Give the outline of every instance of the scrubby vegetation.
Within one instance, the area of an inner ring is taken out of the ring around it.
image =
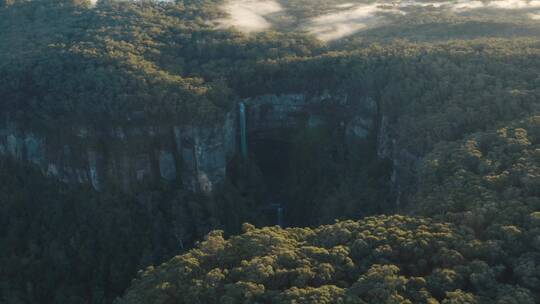
[[[150,191],[139,197],[118,193],[98,194],[85,187],[69,187],[58,182],[47,179],[35,168],[7,160],[0,160],[0,245],[2,252],[0,260],[0,303],[102,303],[110,301],[123,292],[138,269],[160,262],[171,257],[173,253],[182,250],[182,246],[190,246],[189,240],[201,237],[215,225],[216,218],[205,209],[203,199],[170,190]]]
[[[481,241],[474,238],[470,229],[449,224],[436,223],[426,219],[402,216],[367,218],[357,222],[347,221],[312,229],[293,228],[284,230],[276,227],[259,229],[246,225],[244,234],[224,240],[220,232],[213,232],[195,249],[161,266],[144,270],[120,303],[404,303],[535,303],[536,285],[519,287],[520,278],[511,278],[503,255],[493,251],[498,246],[489,241]]]
[[[466,281],[469,263],[463,255],[472,240],[470,233],[448,224],[437,224],[425,219],[396,216],[367,218],[358,222],[347,221],[312,229],[291,228],[286,230],[275,227],[256,229],[248,224],[244,226],[245,234],[224,240],[220,232],[213,232],[195,249],[155,269],[151,268],[141,273],[141,278],[134,283],[132,292],[128,292],[125,303],[166,303],[171,300],[180,303],[242,303],[289,303],[295,300],[301,303],[353,303],[392,302],[401,303],[408,299],[416,303],[432,301],[434,297],[445,298],[447,291],[453,292],[468,285]],[[463,291],[463,296],[472,296]]]
[[[256,228],[247,224],[240,228],[244,221],[260,226],[274,223],[262,211],[268,186],[255,165],[234,160],[226,184],[212,197],[199,196],[175,185],[149,185],[130,194],[112,192],[96,193],[85,187],[73,187],[49,180],[33,168],[7,159],[0,162],[0,303],[110,303],[123,294],[138,270],[145,268],[119,303],[513,303],[538,303],[540,299],[540,101],[540,22],[526,18],[526,9],[515,14],[490,9],[463,14],[437,11],[434,7],[409,8],[406,15],[327,44],[302,30],[300,25],[306,20],[335,10],[349,1],[279,1],[290,16],[276,15],[274,30],[246,35],[232,29],[218,29],[209,21],[224,17],[219,0],[193,0],[170,3],[150,1],[99,1],[95,6],[84,0],[0,0],[0,118],[38,132],[57,132],[58,127],[82,124],[103,127],[124,122],[147,124],[170,121],[202,123],[219,121],[233,106],[237,97],[301,92],[309,96],[339,93],[356,99],[373,98],[377,107],[377,125],[385,121],[396,148],[406,151],[421,167],[410,166],[408,183],[400,185],[400,206],[391,190],[393,162],[377,154],[380,131],[375,130],[357,149],[346,148],[338,122],[322,128],[301,128],[288,133],[290,143],[288,158],[282,165],[289,174],[279,184],[282,197],[287,203],[286,224],[313,228]],[[204,242],[192,245],[210,231]],[[162,266],[155,266],[180,253]]]
[[[419,216],[431,217],[390,216],[370,217],[356,222],[346,221],[313,229],[281,229],[277,227],[257,229],[250,225],[244,225],[244,234],[225,240],[219,231],[213,232],[193,250],[158,267],[143,270],[121,303],[291,303],[538,303],[540,294],[540,238],[540,201],[539,197],[538,152],[540,119],[536,116],[493,131],[476,134],[462,141],[440,145],[428,156],[421,174],[420,189],[411,209]]]

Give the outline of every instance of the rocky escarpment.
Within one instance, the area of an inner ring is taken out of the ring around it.
[[[319,96],[309,97],[303,94],[273,95],[266,95],[249,98],[243,100],[247,107],[247,128],[251,137],[257,139],[275,136],[278,131],[285,129],[293,129],[305,126],[314,127],[330,124],[341,128],[347,140],[351,142],[360,139],[365,139],[373,131],[377,121],[377,106],[374,100],[369,98],[360,98],[352,100],[347,94],[332,94],[326,93]]]
[[[178,183],[195,192],[211,193],[226,177],[226,163],[236,151],[236,114],[232,112],[227,114],[222,122],[211,125],[185,125],[113,126],[100,128],[84,126],[73,126],[46,133],[30,129],[9,121],[0,128],[0,155],[5,155],[35,164],[48,176],[55,177],[64,182],[69,183],[90,184],[96,191],[108,188],[120,188],[125,191],[131,191],[139,186],[160,181],[171,183]]]
[[[380,120],[379,128],[377,136],[377,155],[379,159],[386,159],[392,161],[392,174],[390,180],[390,190],[395,200],[395,207],[399,209],[401,205],[406,202],[408,196],[416,191],[416,180],[417,172],[423,157],[412,154],[406,149],[402,148],[399,142],[399,132],[395,128],[388,117],[383,115]]]
[[[334,92],[330,94],[312,96],[301,94],[275,95],[266,95],[243,99],[242,104],[246,111],[247,140],[249,163],[259,172],[264,182],[265,199],[268,205],[286,208],[286,221],[295,225],[310,225],[308,221],[299,220],[300,214],[308,206],[315,208],[314,198],[306,191],[312,191],[311,187],[318,188],[323,192],[332,192],[333,185],[347,185],[347,178],[353,179],[351,171],[362,172],[367,166],[362,165],[375,157],[375,138],[378,122],[377,105],[372,98],[358,97]],[[319,220],[319,215],[313,214],[309,217],[313,222]],[[363,191],[360,187],[355,189]]]
[[[238,108],[225,114],[223,119],[212,124],[147,124],[143,126],[136,124],[101,127],[75,126],[63,128],[55,132],[42,132],[23,127],[7,119],[0,129],[0,155],[6,155],[35,164],[47,175],[69,183],[87,184],[98,190],[118,188],[129,192],[143,185],[161,182],[174,184],[194,192],[211,194],[226,179],[228,163],[240,149],[240,137]],[[308,96],[304,94],[266,95],[238,100],[245,105],[245,122],[248,147],[253,148],[259,141],[278,140],[292,140],[283,136],[299,128],[325,126],[334,129],[347,146],[360,146],[366,144],[366,139],[379,133],[379,157],[393,159],[396,168],[393,179],[396,191],[399,192],[398,179],[401,161],[395,146],[394,133],[389,131],[389,124],[383,119],[381,124],[376,103],[373,99],[364,97],[353,98],[345,93],[326,93],[316,96]]]
[[[389,160],[392,165],[392,173],[389,183],[391,196],[397,208],[406,203],[408,197],[415,192],[417,171],[422,161],[422,156],[416,155],[403,148],[399,140],[400,133],[388,116],[379,109],[375,100],[368,97],[353,97],[347,94],[333,92],[310,97],[303,94],[273,95],[266,95],[249,98],[242,100],[247,109],[247,125],[249,141],[255,144],[259,141],[272,140],[287,140],[286,135],[292,130],[306,126],[313,127],[324,125],[339,129],[347,147],[354,151],[370,149],[374,148],[380,160]],[[370,137],[377,139],[372,142],[367,142]],[[365,145],[375,145],[374,147]]]

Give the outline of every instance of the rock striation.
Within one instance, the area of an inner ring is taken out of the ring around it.
[[[0,129],[0,155],[10,156],[18,160],[35,164],[47,175],[68,183],[88,184],[98,191],[108,188],[118,187],[129,192],[142,185],[159,182],[177,183],[194,192],[210,193],[225,179],[227,161],[232,158],[236,150],[236,114],[232,112],[225,114],[224,120],[213,125],[181,125],[137,126],[116,126],[98,129],[94,127],[80,126],[72,126],[50,134],[29,129],[8,121]]]

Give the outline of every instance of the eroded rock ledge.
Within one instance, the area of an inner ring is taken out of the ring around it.
[[[227,165],[240,150],[238,108],[224,114],[224,119],[213,124],[190,125],[182,124],[156,124],[152,126],[114,126],[102,127],[100,131],[90,126],[72,126],[59,130],[55,135],[24,128],[8,120],[0,128],[0,155],[5,155],[37,165],[47,175],[68,183],[88,184],[98,191],[116,186],[125,191],[131,191],[141,185],[159,182],[176,183],[193,192],[211,194],[227,177]],[[342,129],[349,144],[356,144],[374,134],[379,136],[378,145],[380,157],[391,158],[399,165],[400,157],[387,122],[379,117],[376,101],[369,98],[354,99],[344,94],[324,94],[310,98],[303,94],[265,95],[239,100],[246,105],[248,137],[274,136],[272,132],[285,128],[314,127],[329,121]]]

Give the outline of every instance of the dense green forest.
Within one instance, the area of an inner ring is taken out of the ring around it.
[[[280,160],[288,175],[279,183],[280,195],[288,201],[285,220],[289,228],[274,227],[274,214],[263,210],[270,187],[254,161],[231,160],[226,183],[211,196],[197,194],[176,184],[155,183],[127,193],[113,189],[98,193],[86,185],[68,185],[47,177],[33,166],[5,157],[0,162],[0,303],[405,303],[524,303],[540,303],[540,19],[540,8],[535,2],[487,1],[478,8],[462,10],[478,1],[437,1],[396,6],[392,2],[279,0],[263,15],[269,28],[249,33],[231,26],[227,0],[148,1],[0,0],[0,120],[18,123],[40,134],[56,134],[63,128],[82,124],[96,126],[177,122],[197,124],[216,124],[244,97],[302,92],[310,97],[335,92],[376,100],[378,124],[386,120],[395,144],[420,162],[401,189],[399,205],[391,188],[393,161],[377,155],[378,133],[374,132],[355,150],[343,144],[338,123],[318,128],[299,128],[287,133],[290,144],[286,160]],[[358,29],[333,40],[322,29],[326,20],[343,23],[343,28]],[[343,15],[335,15],[350,7],[356,12]]]
[[[368,217],[358,221],[343,221],[313,229],[273,227],[258,229],[248,223],[243,226],[244,234],[225,240],[222,231],[213,231],[195,249],[156,268],[151,267],[143,271],[120,303],[486,303],[539,303],[540,226],[539,173],[540,117],[535,116],[498,129],[475,134],[461,141],[439,145],[429,156],[421,173],[421,184],[411,215]]]

